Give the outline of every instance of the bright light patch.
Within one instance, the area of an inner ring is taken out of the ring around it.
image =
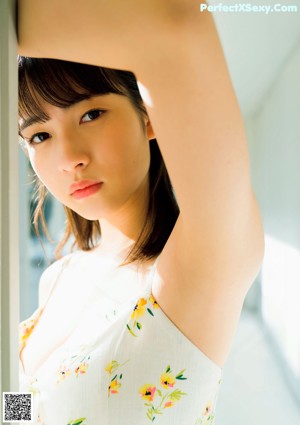
[[[282,352],[295,376],[300,378],[300,336],[299,332],[300,314],[300,250],[286,243],[276,239],[268,235],[265,235],[265,255],[262,270],[262,313],[264,320],[282,349]]]
[[[145,104],[149,107],[153,107],[153,102],[150,95],[149,90],[139,81],[137,81],[137,84],[142,98]]]

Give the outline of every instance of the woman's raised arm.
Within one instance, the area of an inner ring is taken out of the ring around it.
[[[37,0],[18,0],[18,26],[19,54],[25,56],[54,58],[80,62],[118,69],[133,70],[144,60],[148,48],[152,50],[154,46],[159,46],[163,33],[166,37],[179,14],[177,1],[145,0],[52,0],[48,2]]]
[[[72,0],[42,2],[38,0],[20,0],[19,5],[19,20],[20,54],[31,56],[57,58],[134,71],[137,77],[143,98],[174,187],[181,213],[161,256],[158,267],[162,285],[155,291],[158,300],[170,317],[177,317],[187,335],[221,364],[227,355],[244,297],[260,268],[264,250],[264,234],[260,215],[252,187],[247,142],[243,122],[212,15],[208,12],[200,12],[199,3],[194,0],[126,0]],[[178,316],[179,305],[193,305],[197,301],[198,314],[196,309],[190,319]],[[201,321],[204,329],[199,329],[193,324]]]

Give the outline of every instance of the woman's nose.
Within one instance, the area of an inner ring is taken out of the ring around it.
[[[59,167],[61,172],[71,172],[79,168],[83,168],[87,166],[90,161],[90,157],[86,146],[80,138],[72,131],[62,133],[57,141],[57,147],[56,151],[57,159],[57,163]]]

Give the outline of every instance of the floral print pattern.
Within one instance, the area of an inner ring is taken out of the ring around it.
[[[28,339],[36,325],[43,311],[43,308],[38,308],[33,314],[32,316],[20,323],[19,328],[19,345],[20,355],[22,351],[26,344]]]
[[[176,373],[173,372],[169,364],[157,377],[157,379],[141,382],[132,395],[141,406],[142,410],[144,405],[144,414],[150,423],[159,423],[159,418],[169,409],[177,405],[183,396],[193,395],[195,389],[192,385],[192,391],[184,392],[180,382],[188,379],[185,375],[186,368]],[[58,365],[56,372],[57,379],[56,384],[60,384],[71,376],[73,376],[80,381],[85,376],[89,376],[89,368],[91,357],[95,356],[88,345],[79,345],[79,351],[71,356],[67,355]],[[129,311],[129,319],[125,324],[129,334],[135,337],[142,335],[143,318],[150,316],[150,323],[155,316],[155,310],[160,308],[152,294],[139,298],[134,306],[133,310]],[[132,359],[129,359],[122,363],[115,359],[113,359],[103,368],[108,374],[107,397],[118,397],[124,383],[124,372],[121,367]],[[41,316],[43,312],[43,308],[38,308],[30,318],[20,323],[19,332],[19,337],[20,355]],[[214,425],[215,421],[215,398],[209,398],[204,407],[201,405],[199,413],[200,417],[190,419],[188,423],[191,425]],[[75,419],[69,419],[68,417],[64,419],[65,425],[90,425],[86,421],[86,417],[82,417]],[[30,377],[27,389],[35,394],[40,393],[38,381],[35,377]],[[36,424],[44,425],[44,421],[38,413]],[[114,321],[118,312],[114,310],[110,317],[106,318]],[[130,380],[130,376],[125,372],[125,379]],[[85,409],[81,414],[86,415],[88,413]],[[123,331],[127,332],[124,328],[124,321],[123,324]]]
[[[195,425],[213,425],[215,421],[214,422],[215,417],[214,413],[213,406],[212,402],[209,400],[206,404],[205,408],[203,410],[201,418],[197,419],[197,420],[195,423]]]
[[[37,421],[38,425],[44,425],[44,422],[41,417],[39,413],[37,419]]]
[[[38,382],[37,378],[33,377],[30,377],[28,383],[28,392],[32,392],[33,394],[33,396],[40,393],[40,390],[38,388]]]
[[[118,394],[119,390],[121,386],[121,381],[123,376],[122,372],[120,375],[114,373],[118,370],[118,369],[129,361],[129,360],[122,364],[118,363],[118,361],[114,360],[110,361],[105,368],[105,369],[109,374],[110,379],[110,383],[108,387],[108,397],[112,394]],[[113,375],[113,378],[110,377]]]
[[[75,354],[75,355],[65,358],[62,362],[57,371],[58,380],[55,382],[58,384],[66,379],[72,372],[73,371],[77,379],[79,375],[82,375],[86,373],[89,365],[90,355]],[[81,346],[81,350],[82,350],[86,347],[82,346]],[[70,364],[70,360],[71,358],[71,362]]]
[[[141,318],[145,315],[146,311],[147,312],[153,317],[154,317],[154,313],[153,313],[152,309],[156,309],[160,307],[159,306],[152,294],[151,294],[148,299],[143,298],[143,297],[138,300],[131,314],[130,319],[126,326],[131,335],[136,337],[138,335],[132,330],[139,331],[142,329],[142,323],[137,320]]]
[[[218,391],[217,391],[214,397],[214,403],[210,400],[208,400],[202,412],[202,416],[196,420],[195,424],[193,425],[214,425],[215,421],[215,415],[214,404],[216,401],[218,393]],[[220,378],[218,382],[219,386],[221,384],[222,380],[222,378]]]
[[[176,380],[184,380],[188,379],[182,375],[185,369],[179,372],[175,375],[173,374],[170,366],[168,365],[165,371],[160,376],[160,385],[163,389],[163,390],[157,386],[149,383],[145,384],[139,388],[139,393],[141,397],[145,402],[144,404],[147,408],[146,415],[148,419],[152,422],[156,419],[156,415],[160,415],[164,413],[164,409],[172,407],[180,400],[183,395],[187,395],[187,393],[182,392],[179,388],[174,388],[176,384]]]

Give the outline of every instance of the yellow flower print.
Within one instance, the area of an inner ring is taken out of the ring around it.
[[[130,320],[129,321],[126,325],[127,328],[131,335],[136,337],[138,335],[133,332],[134,327],[135,328],[139,331],[142,329],[142,323],[136,320],[143,317],[146,311],[152,316],[154,316],[154,315],[150,307],[152,307],[156,309],[160,307],[159,306],[154,298],[152,294],[151,294],[147,300],[144,298],[140,298],[137,302],[131,314]],[[133,321],[133,323],[132,324],[129,322]]]
[[[211,401],[208,401],[202,413],[203,416],[205,416],[209,415],[212,411],[213,406],[212,405]]]
[[[196,421],[194,425],[214,425],[215,423],[215,411],[214,406],[216,402],[218,392],[216,391],[215,395],[209,400],[207,402],[204,408],[202,408],[202,415]],[[222,377],[218,380],[218,385],[220,385],[222,381]]]
[[[87,371],[89,365],[88,361],[90,360],[90,355],[82,355],[82,351],[85,347],[81,345],[80,352],[70,357],[66,357],[62,362],[57,372],[59,378],[56,384],[58,384],[66,379],[73,371],[78,379],[78,375],[84,375]]]
[[[185,370],[180,371],[175,377],[172,373],[170,365],[169,364],[166,368],[165,372],[160,375],[160,384],[164,389],[168,389],[172,388],[172,391],[163,393],[159,388],[152,384],[146,384],[139,388],[139,393],[146,402],[144,404],[147,408],[146,415],[151,422],[155,421],[156,415],[160,415],[164,413],[164,409],[168,408],[173,407],[176,402],[180,400],[183,395],[188,395],[179,389],[175,389],[176,380],[184,380],[188,379],[182,375]],[[154,397],[158,403],[154,406]]]
[[[82,374],[86,373],[88,366],[89,365],[85,362],[81,363],[75,370],[75,373],[78,378],[79,373],[80,374]]]
[[[161,384],[164,388],[168,389],[169,387],[173,387],[176,381],[175,376],[169,373],[163,373],[160,378]]]
[[[117,379],[114,379],[110,384],[108,388],[109,389],[109,393],[112,394],[117,394],[121,386],[121,382],[120,384]]]
[[[108,387],[108,397],[112,394],[118,394],[121,384],[120,380],[121,380],[123,376],[122,372],[118,378],[118,374],[114,374],[118,369],[120,367],[127,363],[130,360],[128,360],[122,364],[115,360],[111,360],[107,365],[106,364],[105,371],[109,372],[110,378],[113,373],[114,377],[110,380],[110,383]]]
[[[19,328],[19,350],[22,351],[26,344],[28,338],[31,334],[43,311],[43,308],[38,308],[35,312],[30,318],[20,323]]]
[[[56,382],[58,383],[62,381],[67,377],[70,375],[71,371],[71,370],[64,365],[63,364],[57,372],[57,373],[59,380]]]
[[[144,400],[152,402],[155,396],[156,391],[157,387],[151,384],[145,384],[139,389],[139,393],[142,397]]]
[[[213,409],[213,403],[210,401],[208,401],[203,409],[201,418],[198,418],[196,421],[195,425],[214,425],[215,421],[214,422],[215,417]]]
[[[112,373],[113,369],[118,367],[118,362],[117,362],[114,360],[113,360],[105,367],[105,371],[106,371],[110,374]]]
[[[152,294],[151,294],[149,298],[150,301],[155,309],[160,308],[157,302]]]
[[[27,339],[30,335],[34,327],[34,322],[35,321],[31,320],[30,321],[26,323],[20,324],[20,348],[22,348]]]
[[[144,298],[140,298],[134,308],[131,315],[131,319],[134,320],[144,315],[145,311],[145,306],[147,303],[147,302]]]

